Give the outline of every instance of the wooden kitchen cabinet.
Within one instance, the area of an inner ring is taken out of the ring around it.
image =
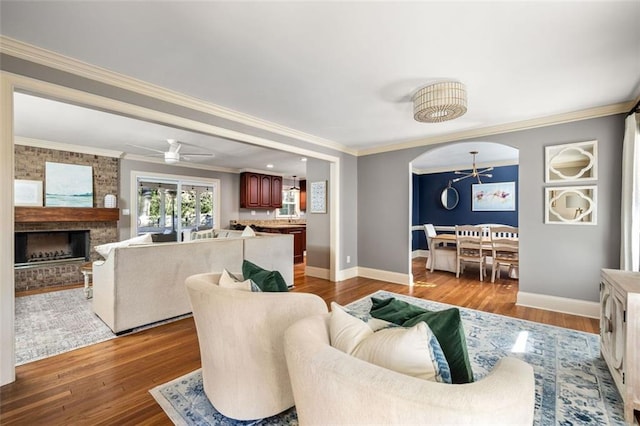
[[[300,190],[299,201],[299,205],[300,211],[306,211],[307,198],[306,187],[306,180],[301,180],[299,184]]]
[[[282,176],[273,176],[250,172],[245,172],[240,174],[240,208],[246,208],[265,209],[278,208],[282,207]]]

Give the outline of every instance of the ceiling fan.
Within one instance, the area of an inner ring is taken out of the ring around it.
[[[477,178],[478,183],[482,183],[480,178],[481,176],[486,177],[492,177],[492,174],[486,172],[492,171],[495,168],[491,167],[481,170],[477,170],[476,165],[476,156],[478,153],[478,151],[471,151],[469,152],[473,157],[472,166],[472,170],[466,171],[455,171],[454,174],[463,174],[464,176],[454,179],[453,178],[453,182],[457,182],[466,178],[471,177]]]
[[[143,146],[135,145],[130,145],[130,146],[155,152],[157,154],[149,154],[152,156],[163,156],[165,163],[169,164],[173,164],[177,163],[182,159],[187,160],[191,157],[207,157],[211,158],[216,155],[212,153],[190,153],[180,152],[182,145],[189,145],[189,144],[172,139],[167,139],[169,146],[168,151],[163,151]]]

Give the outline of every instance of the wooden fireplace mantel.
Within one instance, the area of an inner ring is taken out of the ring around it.
[[[114,222],[119,220],[119,208],[98,208],[66,207],[21,207],[15,206],[15,223],[33,223],[56,222]]]

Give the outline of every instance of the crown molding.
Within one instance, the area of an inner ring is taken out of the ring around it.
[[[211,171],[228,173],[235,174],[240,174],[240,169],[212,166],[184,161],[182,160],[175,164],[168,164],[161,158],[154,158],[142,155],[130,154],[124,154],[122,157],[123,160],[137,161],[158,164],[168,167],[178,167]]]
[[[156,159],[140,155],[126,154],[120,151],[64,143],[45,140],[15,136],[14,141],[15,145],[19,145],[40,148],[49,149],[107,157],[161,164],[168,167],[172,166],[229,173],[236,174],[240,173],[239,169],[227,168],[190,163],[186,161],[182,161],[174,165],[166,164],[163,159]]]
[[[357,150],[348,147],[337,142],[322,138],[242,113],[137,79],[118,73],[63,55],[26,43],[4,36],[0,35],[0,52],[15,57],[86,78],[147,96],[238,123],[334,150],[353,155],[357,155]]]
[[[359,150],[357,156],[362,156],[382,153],[448,142],[459,141],[474,138],[482,138],[493,135],[561,124],[623,113],[626,113],[634,106],[634,101],[615,104],[591,108],[573,112],[560,114],[493,126],[426,138],[400,143]]]
[[[419,175],[428,174],[440,173],[447,172],[452,172],[456,170],[464,171],[467,170],[471,171],[472,169],[468,163],[462,165],[456,166],[447,166],[425,169],[420,169],[416,168],[412,169],[412,173]],[[477,169],[482,169],[490,167],[498,167],[515,165],[519,165],[519,160],[515,159],[516,160],[508,160],[489,162],[481,163],[477,163],[476,166]]]
[[[64,151],[115,158],[121,158],[123,154],[121,151],[111,150],[86,146],[77,145],[45,140],[15,136],[14,141],[15,145],[19,145],[26,146]]]
[[[118,73],[4,36],[0,35],[0,53],[8,55],[137,93],[241,124],[355,156],[363,156],[468,139],[485,137],[493,135],[561,124],[628,112],[638,100],[566,113],[447,134],[404,142],[363,149],[353,149],[337,142],[322,138],[242,113]]]

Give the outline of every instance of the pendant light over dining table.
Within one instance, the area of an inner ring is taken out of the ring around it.
[[[467,112],[467,95],[465,85],[459,82],[453,81],[447,81],[445,82],[440,82],[426,86],[418,90],[413,96],[414,110],[414,119],[419,122],[434,123],[452,120],[461,116]]]

